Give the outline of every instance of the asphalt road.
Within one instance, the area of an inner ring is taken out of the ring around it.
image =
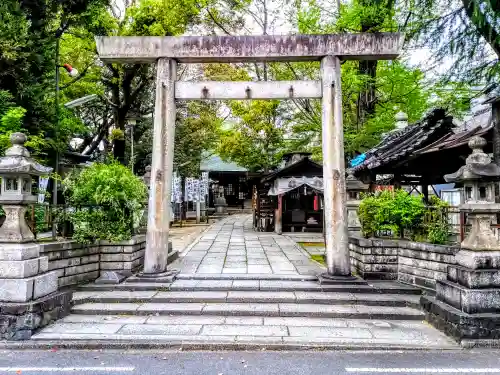
[[[0,375],[16,374],[29,375],[37,374],[114,375],[188,375],[308,375],[361,374],[365,375],[386,374],[429,374],[433,373],[464,374],[500,374],[500,350],[448,351],[414,351],[410,352],[396,351],[330,351],[326,352],[314,351],[292,352],[288,351],[270,352],[193,352],[171,351],[58,351],[14,351],[2,350],[0,354]]]

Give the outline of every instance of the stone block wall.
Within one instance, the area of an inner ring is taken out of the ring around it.
[[[395,280],[420,287],[429,291],[435,291],[437,280],[446,280],[448,266],[456,264],[455,254],[459,251],[459,247],[436,245],[407,241],[384,239],[367,239],[356,237],[350,237],[349,242],[352,270],[364,279],[374,279]]]
[[[373,279],[394,280],[398,278],[398,242],[389,240],[368,239],[351,237],[349,245],[351,261],[351,266],[356,274],[365,279]]]
[[[113,271],[118,272],[124,275],[130,275],[139,270],[143,266],[145,253],[146,239],[146,235],[138,235],[128,241],[124,241],[115,243],[111,243],[107,241],[101,241],[100,246],[100,271],[101,275],[105,272]]]
[[[59,291],[34,301],[22,303],[0,303],[0,340],[25,340],[30,339],[33,333],[37,330],[69,314],[71,306],[72,291]]]
[[[57,272],[59,280],[59,287],[92,281],[99,277],[99,267],[100,245],[89,246],[77,243],[74,241],[59,242],[40,244],[40,254],[49,258],[49,270]]]
[[[59,287],[94,281],[105,271],[116,271],[125,274],[131,274],[143,266],[145,249],[145,235],[138,235],[129,241],[125,241],[117,243],[111,243],[104,241],[91,245],[85,245],[72,241],[57,242],[40,244],[40,255],[49,257],[49,270],[57,272],[59,280]]]
[[[414,285],[428,290],[435,291],[437,280],[446,280],[448,266],[455,264],[455,254],[459,251],[458,247],[428,244],[405,241],[400,241],[399,245],[398,262],[398,280],[402,282]]]

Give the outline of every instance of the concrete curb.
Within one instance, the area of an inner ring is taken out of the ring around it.
[[[93,350],[91,349],[164,349],[198,351],[202,350],[215,351],[232,351],[255,350],[266,351],[305,350],[351,350],[355,351],[374,350],[385,350],[390,351],[394,350],[423,351],[440,351],[444,350],[449,351],[453,350],[457,351],[466,349],[459,346],[445,346],[428,348],[428,346],[419,345],[397,344],[390,344],[374,345],[370,343],[343,343],[321,344],[312,344],[294,343],[280,344],[260,343],[256,342],[250,343],[212,342],[187,342],[180,341],[158,342],[130,340],[122,340],[118,341],[102,340],[61,341],[57,340],[40,340],[38,341],[30,340],[19,342],[0,342],[0,349],[35,350],[66,349]]]
[[[460,344],[463,348],[467,349],[482,348],[500,348],[500,339],[489,339],[491,340],[484,339],[475,339],[477,340],[469,339],[463,339]]]

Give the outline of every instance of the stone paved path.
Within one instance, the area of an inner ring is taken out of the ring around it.
[[[251,215],[240,214],[231,216],[214,224],[198,238],[189,251],[174,264],[173,268],[180,269],[182,273],[214,274],[275,274],[284,275],[289,274],[316,275],[322,272],[322,268],[316,263],[310,260],[306,252],[299,247],[296,243],[287,237],[271,233],[255,232],[252,227]]]

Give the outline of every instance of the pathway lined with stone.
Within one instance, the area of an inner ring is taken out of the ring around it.
[[[213,225],[201,234],[171,267],[182,271],[174,282],[128,282],[117,285],[87,284],[74,294],[71,315],[47,327],[34,336],[31,342],[34,347],[50,346],[84,348],[91,346],[98,348],[170,348],[175,347],[202,349],[281,348],[365,348],[442,349],[457,348],[456,344],[441,333],[423,322],[424,314],[418,310],[421,291],[415,288],[392,281],[379,281],[366,284],[319,284],[316,275],[323,271],[321,266],[310,260],[308,253],[289,237],[252,231],[251,215],[233,215]]]
[[[171,266],[180,269],[181,273],[194,274],[262,274],[291,275],[316,275],[322,272],[322,268],[316,263],[310,260],[308,254],[293,241],[287,237],[271,233],[255,232],[252,227],[252,216],[247,214],[239,214],[230,216],[216,223],[203,233],[184,256]]]

